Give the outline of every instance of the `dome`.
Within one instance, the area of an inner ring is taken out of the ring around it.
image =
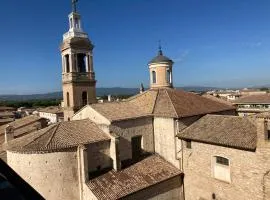
[[[149,64],[156,63],[161,63],[165,62],[169,63],[173,63],[173,61],[169,58],[163,55],[163,53],[161,49],[160,49],[158,53],[158,56],[154,57],[149,63]]]

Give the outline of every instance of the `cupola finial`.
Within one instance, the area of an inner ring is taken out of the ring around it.
[[[78,0],[72,0],[72,12],[76,13],[77,11],[77,6]]]
[[[161,40],[159,40],[159,45],[158,49],[159,47],[158,55],[163,55],[161,44]]]

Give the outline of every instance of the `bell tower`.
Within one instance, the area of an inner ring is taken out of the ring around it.
[[[158,88],[167,87],[172,88],[173,86],[172,71],[173,61],[169,58],[163,55],[163,54],[160,44],[159,47],[158,55],[151,60],[148,64],[150,75],[150,88]]]
[[[75,112],[84,106],[96,102],[96,83],[94,70],[93,65],[93,49],[94,47],[87,34],[82,29],[81,21],[81,17],[76,8],[76,4],[79,0],[72,0],[73,10],[69,16],[69,31],[63,35],[63,41],[61,45],[62,67],[62,84],[63,88],[64,110],[64,120],[67,121],[71,119]]]

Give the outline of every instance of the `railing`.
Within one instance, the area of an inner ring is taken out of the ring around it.
[[[265,112],[270,111],[270,108],[257,108],[252,107],[248,108],[237,108],[237,111],[250,111]]]
[[[70,32],[66,32],[63,36],[63,38],[64,40],[71,37],[77,37],[86,38],[89,36],[87,34],[83,32],[69,31]]]
[[[62,74],[62,80],[63,82],[76,81],[80,81],[95,80],[95,77],[94,73],[87,72],[85,73],[80,73],[76,72],[74,73],[70,72],[72,73],[66,73]]]

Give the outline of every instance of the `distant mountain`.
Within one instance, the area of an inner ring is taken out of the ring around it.
[[[59,92],[55,92],[43,94],[20,95],[0,95],[0,101],[11,101],[9,100],[16,101],[23,101],[39,99],[62,99],[62,93],[60,90]],[[112,88],[97,88],[97,96],[112,95],[133,95],[139,93],[139,88],[127,88],[116,87]],[[221,89],[221,88],[210,87],[194,86],[188,86],[186,87],[177,87],[178,89],[182,89],[188,91],[192,91],[201,92],[210,90],[214,90]]]

